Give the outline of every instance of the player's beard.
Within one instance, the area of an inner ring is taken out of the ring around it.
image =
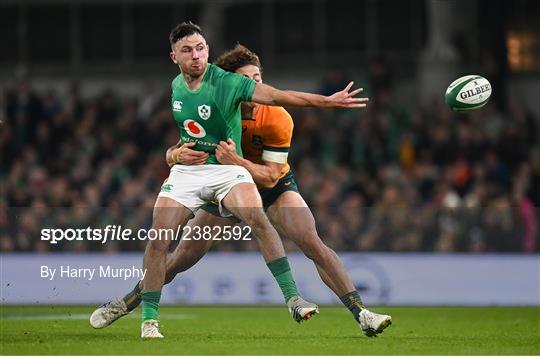
[[[205,71],[207,66],[207,62],[204,63],[200,62],[200,68],[196,69],[190,66],[186,66],[186,68],[181,68],[182,72],[185,76],[187,76],[193,81],[199,78],[203,75]]]

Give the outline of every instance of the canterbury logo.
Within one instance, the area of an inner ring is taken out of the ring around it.
[[[175,100],[173,103],[173,111],[180,112],[182,109],[183,102],[181,101]]]

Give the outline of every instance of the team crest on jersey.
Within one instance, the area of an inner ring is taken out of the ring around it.
[[[182,110],[182,106],[183,102],[181,101],[175,100],[173,103],[173,111],[181,112],[180,111]]]
[[[200,124],[195,121],[191,119],[187,119],[183,123],[184,128],[189,135],[195,138],[201,138],[205,136],[206,135],[206,131],[205,130]]]
[[[198,106],[198,112],[200,117],[204,120],[208,120],[211,115],[211,107],[208,105],[203,105],[205,104]]]

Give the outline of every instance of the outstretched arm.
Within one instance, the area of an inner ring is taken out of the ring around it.
[[[354,97],[358,94],[363,91],[362,87],[349,92],[354,82],[350,82],[344,90],[337,92],[330,96],[326,96],[310,93],[277,89],[268,85],[261,83],[257,83],[252,97],[252,101],[261,104],[277,106],[312,107],[325,108],[363,108],[367,106],[366,102],[370,99],[363,97]]]

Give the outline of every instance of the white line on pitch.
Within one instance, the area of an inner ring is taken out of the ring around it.
[[[8,314],[0,315],[0,320],[84,320],[89,319],[91,313],[86,314],[82,314],[78,313],[79,314]],[[194,318],[194,315],[184,314],[160,314],[160,318],[167,319],[176,319],[181,320],[190,319]],[[140,314],[131,314],[125,317],[132,319],[140,319]]]

